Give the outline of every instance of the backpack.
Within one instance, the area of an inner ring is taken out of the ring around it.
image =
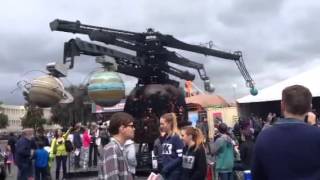
[[[65,143],[65,147],[67,152],[72,152],[74,149],[72,142],[70,140],[66,140]]]

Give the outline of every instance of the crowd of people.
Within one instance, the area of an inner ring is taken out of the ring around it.
[[[72,169],[86,170],[91,167],[97,167],[98,163],[98,146],[103,146],[109,142],[109,135],[106,128],[107,128],[105,124],[97,125],[96,123],[92,123],[87,126],[84,126],[79,123],[67,130],[59,129],[52,131],[45,132],[43,128],[38,128],[34,133],[34,129],[28,128],[24,129],[18,138],[14,133],[10,133],[7,145],[6,144],[4,154],[5,158],[6,172],[7,176],[12,176],[11,164],[15,164],[18,169],[17,180],[25,180],[32,177],[37,180],[42,180],[53,179],[52,176],[56,179],[65,179],[67,172],[67,159],[72,162]],[[56,163],[55,168],[55,176],[51,175],[51,168],[54,162]],[[62,177],[60,172],[62,168]]]
[[[191,179],[204,179],[206,176],[207,166],[203,135],[199,129],[191,126],[185,127],[180,130],[178,129],[176,117],[174,113],[166,113],[160,117],[160,130],[162,135],[155,141],[153,151],[157,164],[154,168],[155,172],[161,174],[157,176],[157,179],[161,177],[168,180]],[[99,172],[99,179],[122,179],[129,180],[134,179],[135,175],[130,166],[134,167],[134,163],[130,162],[130,158],[127,152],[126,142],[133,139],[134,133],[133,117],[126,113],[122,112],[114,114],[111,118],[108,129],[111,136],[111,141],[101,149]]]
[[[316,158],[320,151],[320,132],[316,115],[311,112],[312,95],[308,89],[302,86],[296,85],[283,89],[281,105],[283,117],[278,117],[273,113],[269,113],[265,119],[254,116],[240,119],[233,128],[229,127],[221,120],[215,121],[214,136],[213,140],[208,137],[208,126],[205,119],[195,127],[189,126],[178,128],[176,115],[172,113],[163,114],[159,119],[160,125],[159,129],[160,135],[153,144],[152,154],[153,178],[169,180],[198,180],[205,179],[208,174],[208,157],[213,157],[214,163],[213,171],[216,180],[233,180],[244,174],[252,175],[253,180],[320,179],[320,163]],[[134,139],[135,130],[134,119],[130,114],[123,112],[113,113],[108,123],[100,124],[93,123],[87,126],[77,124],[73,127],[63,131],[59,129],[54,132],[45,134],[44,130],[39,128],[34,135],[33,129],[24,129],[19,140],[12,133],[5,149],[7,170],[9,175],[11,174],[11,164],[15,163],[18,168],[18,180],[26,180],[30,177],[41,180],[52,178],[58,179],[66,177],[66,165],[68,156],[74,169],[87,169],[95,166],[98,170],[98,179],[105,180],[130,180],[135,178],[137,163]],[[55,177],[49,173],[54,160],[56,164]],[[59,171],[62,167],[62,177]]]

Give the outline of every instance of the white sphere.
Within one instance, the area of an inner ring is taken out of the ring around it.
[[[29,96],[30,102],[40,107],[50,107],[56,104],[62,99],[63,99],[64,89],[62,82],[59,79],[52,76],[46,75],[47,76],[42,76],[33,80],[31,83],[31,86],[29,90]]]

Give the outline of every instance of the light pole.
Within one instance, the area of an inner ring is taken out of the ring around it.
[[[233,99],[235,103],[236,101],[236,94],[237,84],[235,83],[232,84],[233,94]]]

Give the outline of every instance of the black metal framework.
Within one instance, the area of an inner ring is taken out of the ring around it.
[[[178,87],[180,82],[170,79],[169,74],[185,80],[195,80],[195,75],[187,71],[170,66],[168,62],[195,69],[198,71],[200,77],[204,82],[204,87],[206,91],[213,93],[214,89],[206,73],[203,64],[195,62],[183,57],[179,56],[174,52],[167,49],[167,47],[198,53],[208,56],[212,56],[235,61],[237,66],[245,80],[247,85],[251,90],[255,89],[254,82],[251,77],[246,68],[240,51],[236,51],[232,53],[217,50],[196,45],[187,44],[177,39],[170,35],[166,35],[156,32],[152,29],[148,29],[147,32],[139,33],[115,29],[82,24],[78,21],[74,22],[57,19],[50,23],[51,30],[56,31],[61,31],[74,33],[85,34],[89,36],[90,40],[102,42],[108,45],[112,45],[131,50],[136,52],[136,56],[107,47],[84,41],[78,38],[66,42],[64,46],[64,55],[63,60],[64,64],[69,63],[69,69],[73,68],[74,64],[74,57],[83,54],[93,56],[109,56],[115,59],[117,66],[117,72],[132,76],[138,78],[138,86],[153,84],[171,84]]]

